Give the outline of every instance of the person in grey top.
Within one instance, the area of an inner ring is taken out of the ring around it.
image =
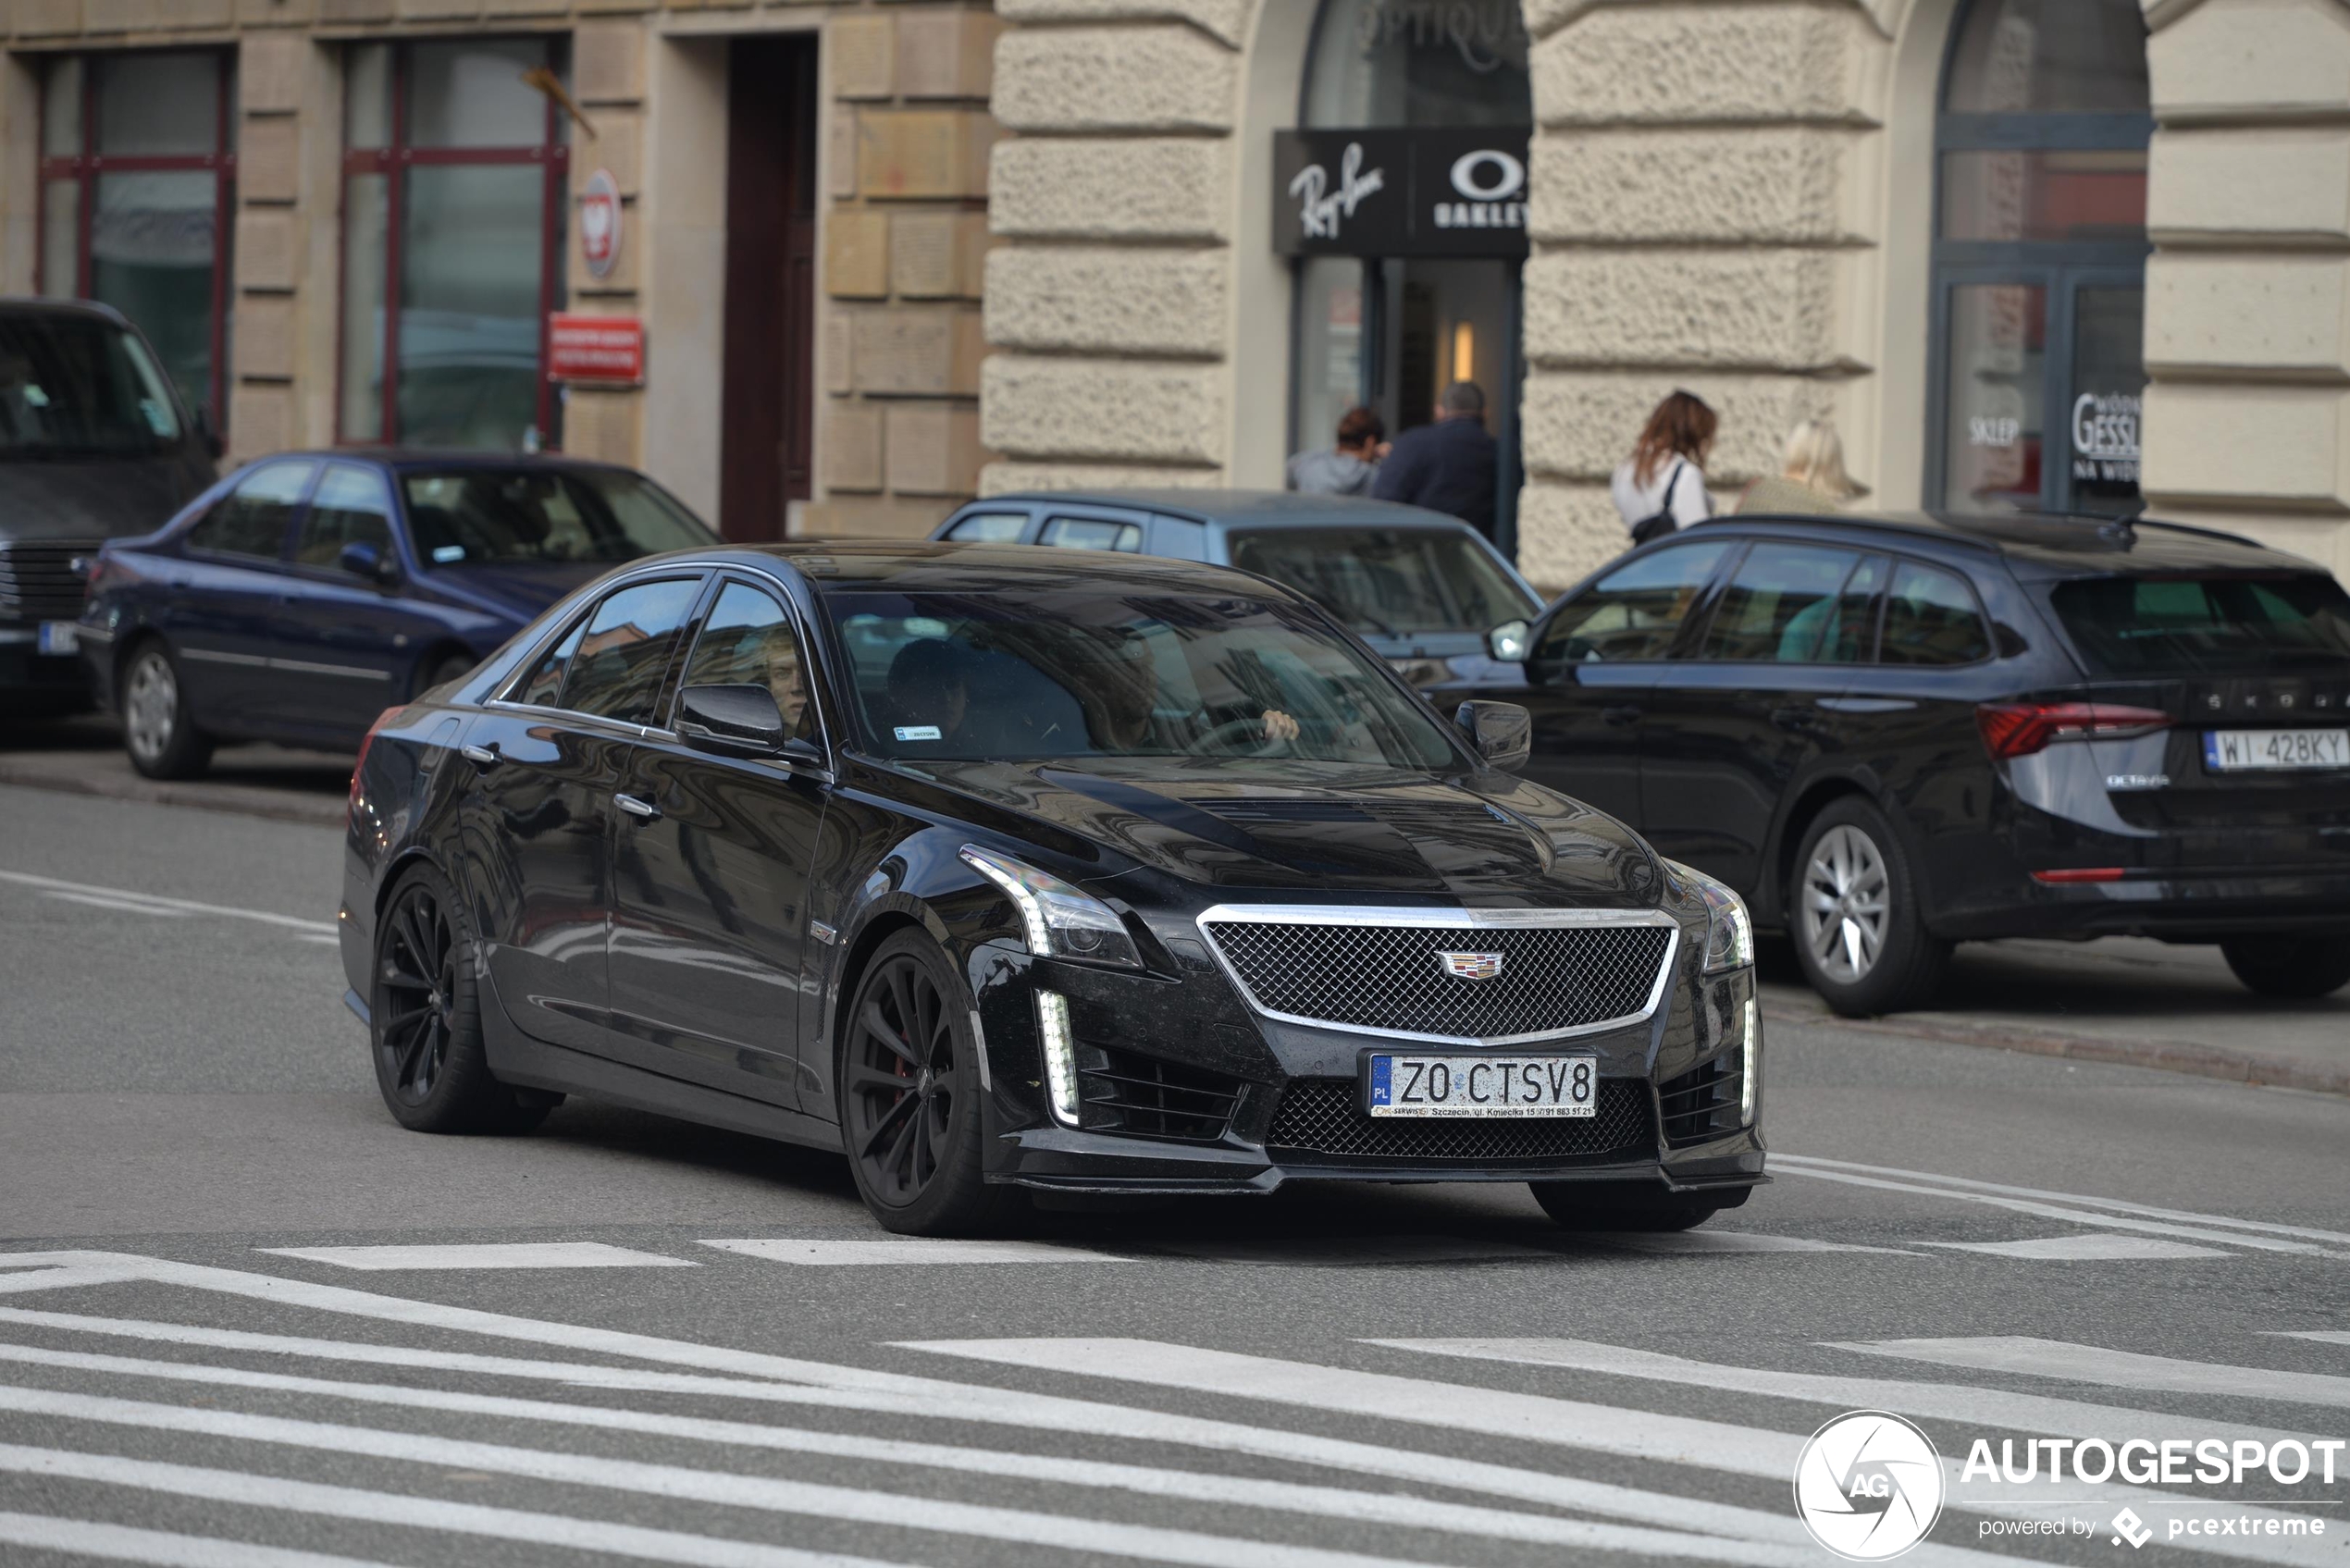
[[[1340,495],[1369,494],[1385,448],[1383,423],[1377,413],[1366,406],[1350,408],[1338,424],[1335,449],[1300,452],[1289,458],[1286,470],[1289,490]]]

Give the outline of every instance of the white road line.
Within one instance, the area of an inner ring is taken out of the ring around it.
[[[2140,1218],[2024,1199],[1817,1167],[1810,1165],[1775,1165],[1774,1168],[1785,1173],[1854,1186],[1948,1199],[2074,1224],[2096,1229],[2120,1229],[2253,1250],[2337,1258],[2350,1257],[2347,1253],[2303,1241]]]
[[[1227,1264],[1318,1267],[1503,1261],[1559,1261],[1559,1250],[1504,1241],[1424,1236],[1362,1237],[1339,1235],[1269,1239],[1221,1238],[1154,1241],[1150,1251]]]
[[[379,1562],[222,1539],[22,1512],[0,1512],[0,1543],[74,1555],[157,1565],[161,1568],[391,1568]]]
[[[939,1239],[909,1237],[887,1239],[805,1240],[788,1239],[703,1240],[701,1246],[773,1262],[821,1266],[922,1265],[965,1265],[1128,1262],[1128,1258],[1090,1250],[1035,1241]]]
[[[50,899],[119,912],[133,913],[159,918],[188,919],[190,912],[134,900],[129,896],[108,896],[57,890],[46,890],[43,895]]]
[[[1809,1540],[1791,1514],[1441,1454],[1101,1402],[801,1362],[787,1363],[798,1377],[830,1372],[840,1386],[826,1388],[724,1377],[523,1359],[2,1308],[0,1322],[159,1342],[555,1382],[579,1387],[724,1397],[757,1401],[940,1418],[1172,1445],[1368,1475],[1732,1537],[1793,1543]]]
[[[0,1294],[66,1289],[129,1281],[141,1277],[136,1271],[101,1266],[40,1268],[0,1274]]]
[[[207,915],[245,920],[298,931],[334,933],[338,929],[334,921],[292,917],[266,911],[167,897],[138,891],[92,885],[17,871],[0,870],[0,880],[31,887],[88,897],[104,897],[154,907],[144,912]]]
[[[1983,1337],[1881,1340],[1834,1344],[1830,1348],[1974,1370],[2024,1375],[2114,1388],[2240,1397],[2337,1408],[2350,1408],[2350,1377],[2315,1373],[2209,1364],[2026,1337]]]
[[[982,1449],[390,1385],[346,1382],[167,1361],[88,1354],[0,1343],[0,1361],[198,1384],[309,1394],[396,1407],[443,1411],[666,1436],[738,1447],[826,1455],[1215,1503],[1599,1550],[1766,1564],[1775,1568],[1812,1568],[1815,1555],[1794,1544],[1734,1543],[1718,1537],[1623,1526],[1442,1502],[1426,1498],[987,1449]]]
[[[1410,1422],[1669,1462],[1700,1464],[1786,1484],[1804,1438],[1800,1436],[1468,1385],[1450,1384],[1150,1341],[1121,1340],[995,1340],[903,1342],[909,1348],[1235,1397],[1268,1400],[1357,1416]],[[1949,1506],[1976,1512],[2036,1518],[2072,1517],[2105,1529],[2113,1508],[2208,1507],[2208,1502],[2122,1484],[2068,1484],[2063,1503],[2031,1502],[2013,1487],[1963,1482],[1958,1459],[1944,1457]],[[2340,1544],[2319,1537],[2257,1537],[2196,1542],[2205,1552],[2264,1562],[2320,1564],[2339,1568]],[[2247,1505],[2237,1511],[2248,1517],[2301,1517]]]
[[[0,1444],[0,1471],[87,1481],[260,1508],[501,1539],[706,1568],[904,1568],[875,1560],[592,1520],[300,1481],[280,1477],[76,1451]]]
[[[687,1260],[591,1241],[429,1245],[380,1245],[254,1249],[262,1253],[365,1271],[423,1270],[502,1270],[524,1269],[700,1266]]]
[[[2333,1345],[2350,1345],[2350,1331],[2335,1330],[2300,1330],[2296,1331],[2263,1331],[2273,1337],[2284,1337]]]
[[[1571,1239],[1577,1242],[1656,1254],[1739,1254],[1848,1253],[1918,1256],[1902,1249],[1752,1232],[1692,1230],[1681,1232],[1639,1233],[1576,1232]]]
[[[1963,1190],[2101,1208],[2147,1218],[2167,1220],[2225,1229],[2237,1229],[2318,1241],[2350,1247],[2350,1233],[2171,1209],[2127,1201],[1999,1183],[1774,1151],[1771,1157],[1774,1167],[1812,1167],[1890,1177]]]
[[[1544,1338],[1475,1338],[1416,1340],[1367,1340],[1365,1343],[1408,1352],[1501,1363],[1518,1367],[1544,1366],[1802,1401],[1843,1409],[1881,1409],[1920,1419],[1945,1419],[1973,1426],[2061,1437],[2113,1438],[2120,1432],[2159,1431],[2166,1422],[2192,1428],[2194,1436],[2274,1442],[2292,1434],[2271,1428],[2140,1411],[2092,1402],[1964,1385],[1751,1368],[1583,1340]]]
[[[2150,1236],[2093,1233],[1992,1242],[1923,1241],[1918,1245],[2025,1260],[2047,1261],[2192,1260],[2235,1257],[2236,1253],[2219,1249]]]
[[[0,1410],[391,1460],[447,1469],[476,1469],[542,1481],[735,1508],[1057,1549],[1099,1558],[1116,1557],[1209,1568],[1393,1568],[1420,1562],[1185,1530],[773,1477],[567,1453],[404,1431],[389,1430],[0,1385]]]

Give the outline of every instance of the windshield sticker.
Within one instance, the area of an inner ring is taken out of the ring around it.
[[[142,398],[139,401],[139,407],[150,426],[153,433],[158,437],[167,437],[172,433],[172,423],[168,413],[155,400]]]
[[[38,385],[28,383],[21,388],[21,394],[25,403],[33,408],[47,408],[51,401],[43,389]]]
[[[466,552],[464,545],[445,545],[435,548],[431,552],[431,558],[435,563],[450,563],[464,560]]]
[[[894,731],[895,737],[899,741],[936,741],[942,739],[942,733],[939,727],[934,725],[897,726]]]

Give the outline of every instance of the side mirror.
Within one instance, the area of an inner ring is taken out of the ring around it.
[[[1474,700],[1462,703],[1454,715],[1455,725],[1470,739],[1477,751],[1491,767],[1506,772],[1522,767],[1531,756],[1531,721],[1528,710],[1516,704],[1494,701]]]
[[[1494,626],[1486,635],[1488,656],[1497,662],[1514,663],[1525,661],[1530,650],[1530,626],[1526,620],[1516,619]]]
[[[342,547],[338,557],[338,566],[346,573],[377,583],[389,582],[394,574],[393,563],[375,545],[363,541],[354,541]]]
[[[677,734],[687,745],[699,749],[736,756],[767,756],[781,753],[786,746],[785,721],[771,690],[761,684],[702,685],[685,688],[680,695]]]

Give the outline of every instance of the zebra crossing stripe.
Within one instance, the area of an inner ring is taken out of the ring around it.
[[[2071,1438],[2110,1438],[2117,1421],[2184,1423],[2186,1417],[1967,1385],[1758,1369],[1571,1339],[1486,1339],[1367,1340],[1364,1343],[1404,1352],[1501,1363],[1516,1367],[1542,1366],[1789,1400],[1849,1410],[1876,1409],[1921,1419],[1946,1419],[1973,1426]],[[2195,1435],[2270,1444],[2294,1433],[2198,1417],[2191,1423]]]
[[[1980,1371],[2019,1374],[2113,1388],[2249,1398],[2336,1408],[2350,1408],[2350,1377],[2308,1372],[2208,1364],[2027,1337],[1984,1337],[1866,1341],[1835,1345],[1830,1348]]]
[[[357,1270],[487,1270],[625,1267],[699,1267],[689,1260],[589,1241],[422,1245],[378,1245],[255,1249],[262,1253]]]
[[[808,1453],[1207,1502],[1600,1551],[1760,1564],[1769,1568],[1811,1568],[1812,1555],[1793,1543],[1743,1543],[1704,1535],[1602,1524],[1442,1502],[1424,1498],[1005,1451],[965,1447],[389,1385],[352,1383],[175,1362],[88,1354],[0,1343],[0,1361],[203,1385],[313,1394],[354,1401],[668,1436],[732,1446]]]
[[[1923,1246],[2029,1261],[2050,1262],[2112,1261],[2181,1261],[2232,1258],[2238,1254],[2221,1249],[2152,1236],[2110,1234],[2093,1232],[1993,1242],[1921,1241]]]
[[[939,1265],[1120,1263],[1130,1259],[1102,1252],[1037,1241],[905,1237],[896,1238],[704,1240],[700,1246],[786,1265],[826,1266]]]
[[[45,1515],[0,1511],[0,1543],[84,1557],[156,1565],[160,1568],[391,1568],[381,1562]]]
[[[0,1472],[84,1481],[241,1505],[688,1565],[694,1568],[909,1568],[874,1559],[761,1544],[633,1525],[174,1463],[0,1443]],[[261,1561],[249,1556],[231,1560],[236,1564]]]
[[[1418,1562],[1307,1546],[736,1473],[708,1471],[422,1434],[0,1385],[0,1410],[97,1422],[151,1431],[175,1432],[521,1476],[528,1479],[736,1508],[1057,1549],[1097,1559],[1119,1558],[1212,1568],[1418,1568]]]

